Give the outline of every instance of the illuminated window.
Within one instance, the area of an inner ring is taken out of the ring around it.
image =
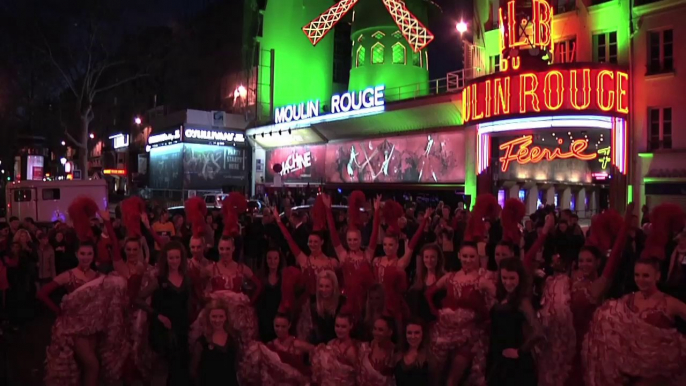
[[[384,62],[384,57],[385,49],[384,45],[380,43],[377,43],[372,46],[372,64],[383,64]]]
[[[525,202],[526,198],[526,190],[519,190],[518,197],[522,202]]]
[[[385,35],[385,34],[379,31],[378,31],[373,34],[372,33],[372,37],[376,38],[378,40],[382,39]]]
[[[608,63],[617,64],[617,32],[615,31],[601,34],[593,35],[594,53],[594,61],[598,63]]]
[[[413,57],[413,65],[418,67],[422,67],[423,62],[422,59],[422,55],[421,51],[419,52],[413,52],[412,59]]]
[[[576,58],[575,56],[576,52],[576,38],[566,40],[555,43],[554,54],[554,63],[571,63],[575,62]]]
[[[650,74],[673,71],[673,30],[669,29],[670,30],[656,31],[649,32],[648,43],[649,56],[648,67],[648,73]]]
[[[557,4],[557,8],[555,14],[560,14],[571,11],[576,9],[574,0],[558,0]]]
[[[671,149],[672,145],[672,108],[651,108],[648,115],[649,119],[649,150],[664,149]]]
[[[401,43],[400,42],[396,43],[392,46],[393,64],[406,64],[406,50],[405,46]]]
[[[359,66],[364,65],[366,58],[366,50],[364,46],[360,46],[357,51],[356,58],[356,67],[361,67]]]
[[[400,31],[397,31],[392,34],[392,35],[394,38],[399,39],[403,36],[402,35]]]
[[[491,67],[493,73],[496,73],[501,71],[501,57],[500,55],[490,56],[490,69]]]

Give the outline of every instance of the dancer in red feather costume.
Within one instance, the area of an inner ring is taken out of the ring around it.
[[[130,349],[125,316],[128,305],[126,281],[116,276],[103,276],[92,270],[95,251],[95,240],[89,221],[98,211],[98,206],[91,198],[79,197],[69,207],[68,213],[79,238],[80,244],[77,250],[78,266],[57,276],[52,282],[41,288],[38,298],[59,315],[53,327],[51,342],[47,350],[46,367],[46,385],[65,386],[97,386],[101,380],[112,382],[119,380]],[[60,308],[52,302],[49,294],[59,287],[66,287],[68,295],[63,298]],[[103,219],[110,235],[115,235],[106,210],[99,213]],[[114,244],[113,253],[120,259],[116,237],[113,237]]]
[[[346,233],[347,249],[341,245],[339,234],[335,227],[330,197],[324,195],[323,199],[327,209],[327,221],[331,239],[339,261],[343,280],[343,294],[347,297],[347,302],[357,322],[361,315],[367,292],[374,282],[374,277],[370,263],[374,256],[374,247],[369,247],[365,250],[361,250],[362,235],[360,231],[362,224],[359,212],[366,201],[364,194],[360,191],[353,191],[348,201],[348,229]],[[374,226],[370,240],[376,240],[379,223],[379,215],[374,215]],[[380,203],[380,195],[375,202],[377,213]]]
[[[625,296],[618,300],[611,300],[602,305],[595,313],[583,343],[582,357],[585,369],[585,380],[587,386],[610,386],[630,384],[643,385],[686,385],[686,338],[675,329],[674,318],[679,317],[686,320],[686,304],[658,290],[657,284],[660,279],[660,262],[665,259],[665,247],[670,237],[678,233],[684,227],[684,213],[679,206],[671,204],[662,204],[654,209],[650,216],[653,226],[641,258],[636,263],[634,269],[634,278],[639,291]]]

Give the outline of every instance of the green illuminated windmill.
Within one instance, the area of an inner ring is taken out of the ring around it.
[[[428,56],[425,48],[435,37],[424,25],[421,20],[427,21],[426,1],[422,0],[341,0],[302,28],[312,44],[318,46],[335,25],[347,14],[353,10],[351,39],[353,44],[349,89],[355,91],[378,85],[385,85],[388,100],[407,98],[413,95],[426,93],[428,78]]]

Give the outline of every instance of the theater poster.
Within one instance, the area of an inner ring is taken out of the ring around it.
[[[328,183],[424,183],[428,184],[447,183],[462,183],[465,179],[465,149],[463,132],[445,132],[391,137],[376,139],[362,139],[326,145],[326,176]]]
[[[321,183],[325,178],[325,165],[326,145],[314,145],[310,146],[304,146],[277,148],[266,152],[266,168],[265,172],[266,176],[265,180],[268,184],[274,182],[274,165],[280,164],[282,168],[280,173],[283,182],[294,183]]]
[[[185,144],[184,157],[183,155],[184,185],[186,189],[217,189],[223,186],[242,186],[245,182],[247,178],[247,169],[248,161],[246,152],[244,148],[228,146],[217,146],[194,144]]]

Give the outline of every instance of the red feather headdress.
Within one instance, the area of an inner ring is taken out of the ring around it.
[[[200,197],[196,196],[189,199],[184,203],[186,219],[190,224],[192,229],[192,233],[194,237],[201,237],[205,232],[207,209],[205,201]]]
[[[323,201],[323,195],[319,194],[316,198],[314,205],[312,209],[312,213],[313,231],[321,231],[326,229],[327,217],[326,206]]]
[[[664,261],[665,255],[665,247],[673,235],[679,232],[684,228],[685,222],[685,215],[683,209],[678,205],[671,203],[663,203],[653,209],[650,215],[651,224],[650,231],[645,244],[645,247],[642,253],[642,258],[657,258]]]
[[[382,213],[385,221],[388,227],[386,233],[390,236],[399,236],[401,231],[398,222],[398,220],[403,216],[404,212],[402,206],[394,200],[387,200],[384,204]]]
[[[240,193],[236,192],[232,192],[223,200],[222,207],[223,220],[224,224],[223,235],[233,237],[240,235],[239,215],[246,212],[247,208],[247,199]]]
[[[521,234],[519,226],[526,213],[526,209],[524,203],[517,198],[510,198],[505,203],[505,205],[501,213],[501,223],[503,230],[503,241],[507,241],[516,245],[519,245]]]
[[[363,192],[359,190],[356,190],[351,193],[348,200],[348,229],[361,229],[362,225],[362,221],[360,213],[366,202],[366,198]]]
[[[618,235],[624,221],[622,216],[616,211],[612,209],[608,209],[602,213],[592,218],[591,229],[591,236],[586,240],[586,244],[598,248],[603,254],[611,248],[615,240]]]
[[[73,224],[77,236],[80,242],[95,242],[95,237],[90,223],[91,219],[98,212],[99,208],[93,199],[89,197],[82,196],[77,198],[76,198],[68,208],[68,214]]]
[[[483,220],[485,218],[496,218],[500,209],[497,199],[491,194],[486,193],[478,196],[476,202],[473,213],[472,213],[468,223],[464,238],[465,241],[476,242],[483,240],[486,236],[486,229]]]
[[[145,202],[140,196],[133,196],[123,201],[121,204],[122,221],[129,237],[140,237],[142,233],[141,230],[141,214],[145,212]]]

